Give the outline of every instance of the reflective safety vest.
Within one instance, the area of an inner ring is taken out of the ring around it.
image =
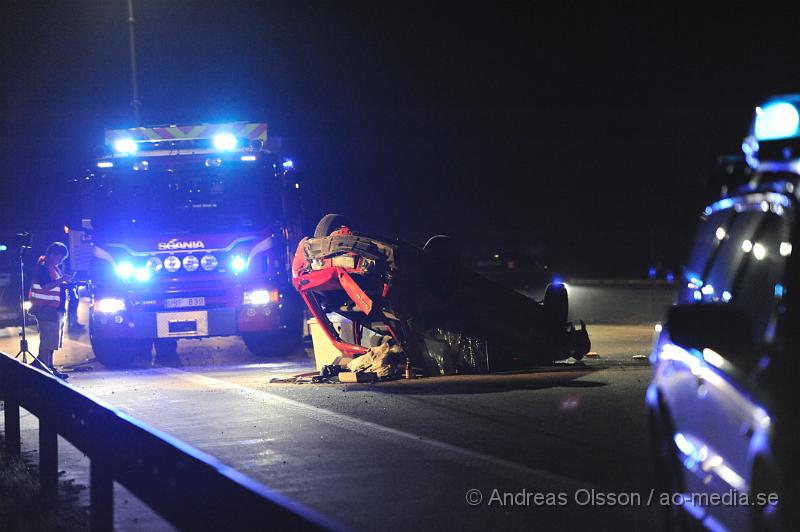
[[[44,308],[48,307],[57,308],[60,306],[62,285],[58,283],[53,287],[48,290],[44,289],[39,281],[41,281],[39,271],[44,265],[44,261],[41,257],[37,265],[36,273],[33,277],[33,281],[31,287],[29,297],[33,311],[37,308]],[[61,277],[61,272],[57,266],[52,268],[47,268],[50,279],[48,283],[56,281]]]

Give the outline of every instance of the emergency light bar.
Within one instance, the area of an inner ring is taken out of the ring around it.
[[[780,99],[776,99],[756,108],[753,126],[753,134],[758,141],[784,139],[798,136],[798,126],[800,126],[800,115],[796,106],[788,101]]]
[[[755,107],[753,117],[747,137],[743,140],[742,147],[746,162],[750,167],[764,171],[786,171],[797,172],[800,159],[800,94],[790,94],[771,97]]]
[[[188,151],[195,153],[205,153],[215,151],[231,151],[249,148],[260,150],[265,147],[267,139],[267,123],[231,122],[232,123],[188,125],[173,125],[111,130],[105,131],[105,143],[115,155],[123,156],[132,155],[141,151],[162,151],[169,153]]]

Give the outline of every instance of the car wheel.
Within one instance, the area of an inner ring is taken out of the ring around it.
[[[670,416],[667,410],[662,407],[661,412],[650,412],[649,420],[653,458],[656,471],[656,477],[659,496],[667,495],[671,498],[676,494],[683,493],[683,481],[681,473],[681,466],[678,460],[676,447],[673,439],[674,431]],[[680,507],[672,504],[660,505],[664,511],[664,530],[669,531],[682,530],[682,511]]]
[[[349,226],[349,222],[343,215],[331,213],[324,216],[317,225],[314,232],[314,237],[317,238],[326,237],[343,226]]]
[[[145,357],[151,352],[151,342],[140,340],[115,341],[107,340],[98,340],[92,339],[91,343],[96,359],[109,368],[122,368],[130,366],[136,358]]]

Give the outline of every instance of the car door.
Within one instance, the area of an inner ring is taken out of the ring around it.
[[[772,193],[755,193],[736,198],[730,206],[732,213],[715,232],[721,243],[709,260],[704,272],[701,300],[705,303],[724,303],[738,310],[748,318],[753,338],[751,347],[720,352],[709,349],[703,349],[698,379],[698,397],[705,424],[702,439],[702,492],[724,494],[732,491],[748,493],[750,481],[748,454],[751,438],[769,422],[769,415],[760,403],[753,379],[774,336],[784,290],[784,275],[786,259],[791,252],[791,231],[794,213],[788,197]],[[746,529],[750,525],[747,507],[728,504],[707,505],[706,510],[715,520],[732,529]]]

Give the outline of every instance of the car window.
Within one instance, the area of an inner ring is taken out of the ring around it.
[[[741,309],[751,320],[756,341],[771,341],[774,335],[778,307],[784,293],[784,277],[787,258],[791,252],[791,231],[794,213],[788,198],[778,194],[751,194],[718,204],[701,222],[686,271],[686,281],[680,295],[680,303],[726,303]]]

